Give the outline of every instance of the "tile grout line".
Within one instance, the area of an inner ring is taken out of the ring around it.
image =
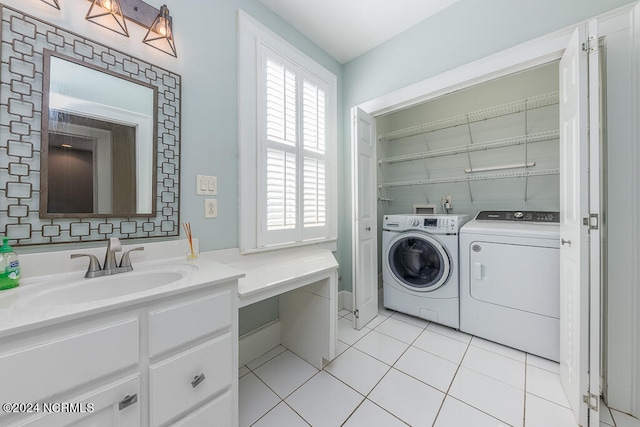
[[[433,422],[432,426],[434,426],[437,421],[443,406],[446,399],[449,395],[449,392],[457,375],[459,371],[462,366],[463,361],[471,344],[471,340],[469,340],[463,356],[460,361],[453,376],[450,381],[449,386],[444,394],[444,397],[436,415]],[[455,398],[454,395],[450,397]]]
[[[407,423],[391,412],[376,403],[375,401],[368,399],[369,396],[375,388],[379,385],[382,380],[391,370],[397,361],[401,358],[417,339],[426,328],[429,325],[427,324],[422,331],[407,347],[394,362],[392,366],[367,353],[353,346],[371,332],[375,330],[375,328],[371,329],[369,332],[352,344],[342,353],[344,353],[350,348],[360,352],[382,363],[389,367],[386,371],[366,395],[364,395],[364,398],[360,403],[349,415],[342,424],[343,425],[348,421],[362,404],[365,401],[369,401],[405,424]],[[350,388],[362,396],[360,392],[339,378],[326,371],[330,375]],[[392,315],[388,316],[385,316],[386,318],[376,326],[376,328],[392,317]],[[397,339],[381,332],[377,330],[377,332],[394,339]],[[407,322],[402,322],[413,326],[417,326]],[[407,344],[405,342],[398,340],[400,342]],[[397,370],[400,372],[404,373],[404,372]]]
[[[251,425],[255,425],[259,420],[263,418],[281,403],[283,403],[288,406],[305,422],[310,425],[312,425],[284,400],[289,397],[314,377],[323,370],[319,370],[288,394],[283,398],[274,390],[257,374],[250,368],[246,365],[243,365],[252,373],[280,400],[279,402],[268,410],[262,415],[253,423]],[[283,346],[286,350],[271,358],[267,361],[261,364],[254,369],[257,369],[263,366],[270,361],[281,355],[287,351],[291,352],[293,354],[297,357],[300,357],[287,348]]]
[[[359,339],[352,344],[348,344],[348,348],[337,357],[333,360],[335,360],[351,348],[364,354],[388,366],[388,369],[366,395],[362,395],[359,391],[354,389],[353,387],[331,373],[332,372],[325,371],[334,378],[353,390],[357,393],[364,397],[363,399],[349,415],[342,424],[343,425],[348,421],[362,404],[364,402],[368,400],[386,412],[403,422],[402,420],[384,408],[378,405],[373,401],[369,400],[368,397],[371,393],[388,373],[392,367],[369,354],[353,346],[362,339],[372,331],[376,329],[374,328],[369,332]],[[388,320],[392,316],[385,316],[386,318],[376,326],[376,327]],[[334,362],[332,361],[326,366],[330,366],[329,365]],[[323,367],[323,371],[325,370]]]
[[[523,412],[522,425],[526,427],[526,416],[527,410],[526,412],[527,396],[527,383],[528,361],[528,353],[525,353],[525,357],[524,388],[524,395],[523,408]]]
[[[308,421],[286,402],[285,400],[322,371],[319,369],[316,373],[306,380],[285,397],[281,398],[277,393],[256,374],[254,374],[262,383],[280,399],[280,401],[261,416],[251,425],[255,425],[259,420],[263,418],[281,403],[283,403],[288,406],[304,421],[308,424],[311,425]]]
[[[366,400],[405,424],[405,421],[369,398],[373,391],[389,373],[393,369],[442,393],[439,389],[395,367],[398,362],[407,352],[412,347],[449,362],[450,360],[414,346],[419,337],[427,330],[440,336],[467,344],[464,354],[457,366],[434,419],[433,426],[436,423],[444,405],[444,401],[449,397],[469,406],[490,417],[503,422],[498,418],[476,407],[449,394],[453,384],[462,367],[463,362],[471,346],[472,346],[496,355],[520,362],[514,357],[509,356],[497,351],[472,344],[474,335],[466,342],[435,330],[427,329],[434,322],[428,322],[426,326],[422,327],[399,318],[393,318],[407,325],[422,329],[419,334],[409,344],[403,341],[376,329],[392,317],[394,313],[388,316],[380,313],[377,315],[385,318],[373,328],[368,328],[367,332],[350,344],[340,340],[346,347],[334,360],[335,360],[351,348],[382,363],[388,367],[376,384],[364,395],[349,384],[334,375],[330,372],[325,370],[333,361],[315,373],[285,397],[283,399],[256,374],[255,370],[277,357],[290,349],[285,348],[285,350],[275,355],[252,369],[246,364],[247,373],[252,373],[271,391],[278,397],[279,402],[262,415],[252,425],[258,422],[275,409],[282,402],[306,423],[310,423],[284,400],[288,398],[322,371],[326,373],[355,392],[363,398],[342,423],[343,426],[363,405]],[[399,341],[407,346],[391,365],[388,364],[365,351],[354,346],[374,330],[383,335]],[[523,425],[526,425],[527,379],[529,360],[529,354],[524,351],[524,378]],[[563,405],[547,399],[536,394],[537,397],[566,409]],[[558,375],[552,370],[532,364],[535,368]],[[477,373],[509,386],[510,385],[483,373],[472,370]],[[349,311],[343,316],[338,316],[338,320],[350,315]]]

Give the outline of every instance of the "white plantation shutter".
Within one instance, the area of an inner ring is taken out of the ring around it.
[[[274,230],[292,228],[296,227],[296,198],[297,194],[296,179],[296,158],[295,154],[282,150],[268,149],[267,153],[266,182],[266,204],[267,230]]]
[[[304,227],[323,226],[326,224],[326,195],[325,162],[317,159],[309,158],[304,158],[303,184],[304,192]]]
[[[267,57],[265,70],[266,108],[266,140],[267,144],[266,157],[266,231],[296,228],[297,220],[297,162],[296,157],[297,135],[297,86],[295,72]]]
[[[309,81],[305,80],[303,84],[303,141],[305,149],[314,150],[321,154],[325,154],[326,116],[325,118],[326,106],[326,100],[325,91]]]
[[[303,84],[302,107],[302,135],[304,151],[304,161],[302,182],[303,190],[303,203],[304,227],[321,227],[326,225],[326,167],[325,160],[326,156],[325,149],[325,113],[326,109],[325,102],[325,91],[310,81],[304,80]]]
[[[326,125],[326,92],[320,81],[299,67],[266,48],[263,52],[264,115],[263,180],[264,200],[261,211],[263,236],[258,240],[264,246],[298,242],[327,237]]]
[[[309,244],[323,243],[328,248],[336,248],[337,231],[337,77],[332,73],[243,12],[239,10],[238,45],[238,100],[240,248],[243,253]]]
[[[267,57],[265,70],[266,106],[266,132],[268,140],[294,146],[296,145],[297,135],[297,86],[295,73],[291,70]]]

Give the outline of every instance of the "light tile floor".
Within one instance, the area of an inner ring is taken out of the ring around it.
[[[576,427],[574,419],[560,385],[558,364],[554,362],[485,340],[433,323],[381,308],[378,317],[360,331],[352,329],[351,312],[340,311],[338,356],[322,370],[318,370],[281,345],[240,369],[240,426],[275,427],[311,426],[316,427],[392,427],[396,426],[481,427],[517,426],[522,427]],[[601,406],[601,427],[640,427],[639,420]]]

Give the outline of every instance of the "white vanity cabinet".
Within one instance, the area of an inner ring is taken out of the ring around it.
[[[208,285],[123,306],[119,304],[114,307],[80,316],[51,325],[4,335],[0,341],[0,403],[29,404],[15,407],[16,413],[0,412],[0,426],[70,426],[123,427],[180,425],[185,426],[237,426],[237,278],[225,282]]]
[[[236,312],[234,304],[236,290],[227,289],[201,298],[191,299],[151,311],[149,315],[149,348],[150,426],[163,426],[182,414],[188,414],[193,407],[232,390],[237,376],[237,355],[229,350],[235,347],[237,341],[233,318]],[[219,399],[216,405],[218,415],[215,419],[215,425],[232,426],[234,418],[233,399]],[[190,342],[194,342],[203,337],[209,338],[194,346],[184,346]]]

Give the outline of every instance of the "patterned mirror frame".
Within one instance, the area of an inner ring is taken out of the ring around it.
[[[122,239],[173,236],[179,235],[180,126],[181,76],[174,73],[4,5],[0,5],[1,28],[0,67],[0,233],[11,238],[11,245],[34,245],[96,241],[117,237]],[[156,216],[113,218],[39,218],[41,145],[41,118],[42,114],[44,53],[46,49],[75,58],[82,62],[155,86],[157,90]]]

